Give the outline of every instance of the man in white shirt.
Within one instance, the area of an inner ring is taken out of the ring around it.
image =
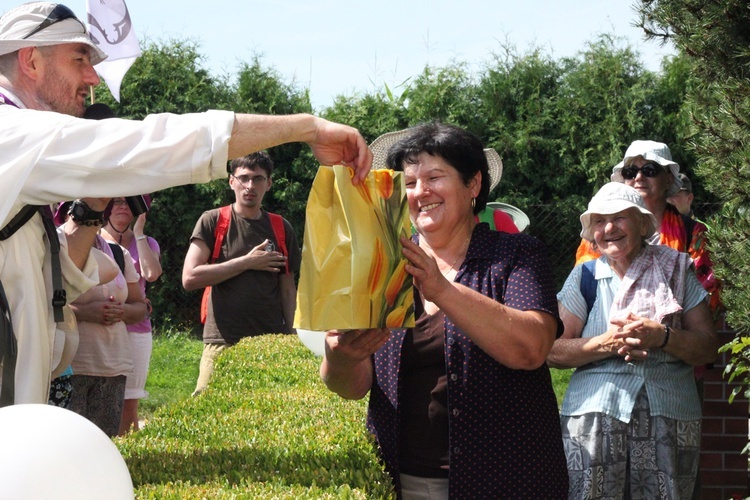
[[[106,204],[111,197],[134,195],[184,184],[201,183],[226,176],[226,160],[288,142],[307,142],[321,164],[351,164],[357,172],[354,183],[364,178],[371,165],[372,155],[357,130],[308,115],[264,116],[218,111],[186,115],[152,114],[142,121],[113,119],[98,121],[81,119],[90,88],[100,83],[93,66],[107,56],[91,42],[85,26],[66,6],[42,1],[16,7],[0,17],[0,214],[0,230],[27,205],[44,206],[57,201],[89,196],[79,204],[78,225],[62,232],[60,259],[68,303],[99,281],[96,265],[88,256]],[[11,322],[17,345],[14,403],[46,403],[51,370],[55,325],[53,317],[50,252],[41,215],[36,214],[0,244],[0,280],[8,298],[0,313]],[[11,356],[10,335],[0,340],[0,353]]]

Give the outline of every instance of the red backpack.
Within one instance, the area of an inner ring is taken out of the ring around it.
[[[223,241],[228,229],[231,218],[231,204],[220,208],[219,215],[215,231],[215,242],[212,254],[208,263],[213,263],[218,258]],[[280,215],[268,212],[273,231],[279,248],[283,255],[288,256],[288,252],[285,242],[285,231],[283,219]],[[201,323],[205,324],[210,296],[212,287],[208,286],[204,290],[201,302],[200,317]],[[289,274],[289,264],[287,259],[286,266],[286,273]]]

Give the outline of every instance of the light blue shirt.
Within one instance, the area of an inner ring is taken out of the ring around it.
[[[698,420],[702,416],[692,366],[659,349],[652,349],[645,360],[628,363],[618,355],[579,367],[573,373],[563,401],[561,413],[566,416],[577,416],[594,412],[605,413],[624,422],[629,422],[637,395],[645,383],[652,416],[660,416],[683,421]],[[576,266],[570,274],[557,297],[562,306],[586,323],[582,332],[582,337],[594,337],[606,331],[609,327],[608,315],[615,296],[621,284],[621,280],[612,270],[604,257],[600,257],[595,264],[594,274],[597,285],[597,296],[589,315],[580,285],[582,265]],[[685,297],[681,304],[684,312],[698,306],[708,295],[701,285],[691,267],[685,279]]]

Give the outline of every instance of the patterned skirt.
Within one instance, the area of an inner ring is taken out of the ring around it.
[[[658,498],[691,499],[699,464],[701,421],[683,421],[650,415],[648,398],[645,389],[640,390],[629,424],[603,413],[591,413],[580,416],[561,416],[563,438],[570,479],[569,499],[653,499]]]

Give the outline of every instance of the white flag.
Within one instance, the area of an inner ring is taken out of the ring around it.
[[[114,98],[119,102],[119,96],[122,79],[135,60],[141,53],[136,34],[133,28],[128,10],[124,0],[87,0],[88,25],[92,40],[96,44],[109,56],[106,60],[96,65],[95,69],[107,84]]]

